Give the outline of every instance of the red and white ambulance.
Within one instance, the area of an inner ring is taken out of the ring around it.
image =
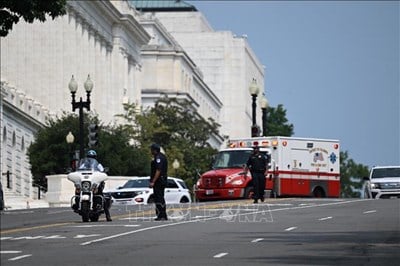
[[[285,137],[260,137],[229,140],[226,148],[221,149],[216,156],[212,169],[203,174],[197,182],[195,188],[195,193],[197,200],[218,199],[251,198],[253,191],[251,176],[244,174],[243,167],[246,163],[255,146],[259,146],[262,153],[268,154],[271,158],[269,168],[266,173],[266,197],[271,196],[275,197],[290,196],[327,197],[340,197],[340,146],[338,140]]]

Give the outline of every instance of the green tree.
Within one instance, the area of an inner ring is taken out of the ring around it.
[[[12,30],[13,25],[19,22],[21,16],[26,22],[31,23],[36,19],[43,22],[46,21],[46,15],[50,15],[53,19],[61,15],[66,14],[66,0],[53,0],[49,1],[39,0],[0,0],[0,36],[4,37],[8,35],[9,31]]]
[[[340,177],[341,189],[341,197],[345,197],[358,198],[360,197],[360,190],[362,186],[363,182],[363,177],[368,176],[369,172],[369,168],[366,166],[361,164],[357,164],[354,160],[350,158],[347,151],[341,151],[340,154],[340,173],[341,179]]]
[[[205,120],[196,113],[190,101],[164,97],[156,102],[154,107],[138,112],[134,104],[128,104],[124,105],[125,113],[118,116],[125,119],[127,123],[124,126],[125,130],[130,133],[132,137],[136,142],[141,144],[142,153],[149,153],[149,147],[153,142],[158,143],[162,146],[166,153],[168,158],[170,175],[175,175],[172,165],[173,161],[176,159],[180,162],[180,166],[177,170],[177,175],[186,180],[189,186],[192,184],[192,179],[195,175],[197,171],[202,172],[209,169],[211,158],[217,151],[211,147],[208,141],[211,136],[219,134],[218,127],[220,125],[211,119]]]
[[[102,126],[99,135],[99,145],[95,148],[99,159],[104,166],[109,168],[108,174],[112,176],[120,175],[121,176],[139,176],[148,175],[150,170],[149,168],[150,156],[148,153],[144,154],[135,146],[130,144],[130,135],[121,126],[107,127]]]
[[[294,128],[293,124],[289,124],[287,119],[286,116],[286,110],[284,109],[282,104],[279,104],[276,108],[272,107],[268,107],[267,110],[266,122],[267,136],[292,136],[294,133]]]
[[[76,137],[78,130],[74,130],[79,127],[79,122],[76,116],[72,114],[67,115],[64,113],[62,119],[52,119],[48,120],[45,127],[40,129],[37,133],[35,142],[30,145],[28,149],[28,155],[31,166],[31,172],[33,176],[33,183],[41,186],[47,189],[47,181],[45,175],[65,173],[66,169],[69,165],[71,151],[65,139],[70,130]]]
[[[79,144],[77,140],[70,146],[66,141],[66,136],[70,130],[74,136],[79,136],[79,117],[75,114],[68,114],[64,113],[60,118],[50,119],[43,128],[38,131],[35,142],[30,145],[28,149],[28,155],[31,166],[31,170],[33,177],[33,183],[41,186],[47,189],[47,184],[46,175],[66,173],[67,168],[71,167],[72,152],[79,149]],[[138,175],[147,175],[149,171],[148,163],[150,160],[150,156],[144,155],[134,146],[129,144],[130,136],[121,126],[103,126],[97,117],[84,114],[84,120],[86,125],[93,123],[99,124],[99,142],[98,146],[94,148],[98,154],[98,159],[104,166],[109,168],[108,175],[119,175],[123,176]],[[86,148],[88,141],[88,129],[84,126],[84,142]]]

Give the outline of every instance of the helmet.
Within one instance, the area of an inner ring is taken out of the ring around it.
[[[87,157],[90,158],[96,158],[97,157],[97,153],[93,150],[89,150],[87,153]]]

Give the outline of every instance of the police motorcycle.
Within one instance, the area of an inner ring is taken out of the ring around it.
[[[79,161],[78,168],[76,171],[68,174],[67,179],[73,182],[75,186],[75,195],[71,199],[71,206],[73,210],[81,216],[83,222],[90,222],[88,221],[97,222],[101,214],[104,213],[104,209],[106,206],[106,200],[100,192],[99,194],[99,187],[103,184],[100,184],[108,178],[107,174],[98,170],[98,166],[99,164],[97,160],[93,158],[84,158]]]

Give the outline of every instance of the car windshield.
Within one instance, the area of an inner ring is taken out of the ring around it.
[[[372,173],[371,178],[377,178],[394,177],[400,177],[400,167],[396,168],[378,168],[374,169]]]
[[[222,151],[218,153],[215,159],[213,166],[214,169],[229,168],[241,168],[247,161],[250,155],[251,153],[252,155],[252,150],[238,150],[236,151]]]
[[[122,189],[123,188],[148,188],[149,186],[149,179],[133,179],[128,181],[123,185]]]
[[[79,161],[79,165],[78,170],[80,171],[85,170],[89,170],[98,171],[98,164],[99,164],[97,160],[93,158],[84,158]]]

